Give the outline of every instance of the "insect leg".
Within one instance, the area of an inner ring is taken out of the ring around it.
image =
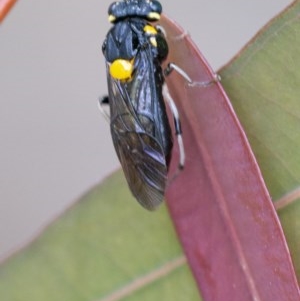
[[[165,76],[167,76],[174,70],[179,74],[187,81],[190,86],[195,86],[206,87],[221,80],[221,78],[218,74],[214,74],[214,76],[212,80],[200,82],[196,82],[191,79],[185,71],[175,64],[173,63],[169,63],[164,71]]]
[[[109,123],[110,121],[110,116],[104,108],[104,106],[110,105],[109,104],[109,100],[108,96],[103,96],[105,97],[99,98],[98,105],[98,107],[100,111],[104,117]]]
[[[182,136],[181,122],[180,121],[178,110],[170,94],[166,84],[164,84],[163,87],[163,94],[172,112],[174,120],[175,132],[175,134],[177,138],[179,149],[179,159],[178,170],[182,170],[184,168],[185,160],[185,153],[183,141]]]

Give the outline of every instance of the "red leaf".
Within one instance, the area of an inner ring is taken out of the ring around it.
[[[167,84],[180,112],[186,156],[186,167],[171,184],[166,194],[169,210],[190,265],[205,301],[251,301],[255,300],[274,301],[300,300],[299,291],[286,242],[276,213],[256,162],[244,132],[220,83],[215,83],[207,87],[191,86],[177,73],[173,72],[167,79]],[[196,82],[204,82],[213,79],[212,71],[189,37],[184,31],[164,16],[161,23],[168,35],[170,54],[168,60],[178,65]],[[178,161],[178,149],[175,142],[174,155],[171,164],[171,174],[175,172]]]
[[[0,0],[0,23],[2,22],[9,11],[15,3],[18,0]]]

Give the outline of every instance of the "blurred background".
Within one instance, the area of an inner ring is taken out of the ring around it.
[[[111,141],[108,123],[103,118],[97,107],[98,98],[107,93],[104,61],[101,51],[102,42],[110,26],[107,20],[107,9],[111,1],[107,0],[72,1],[62,0],[19,0],[2,24],[0,30],[0,212],[0,261],[28,242],[50,222],[93,186],[97,184],[119,166]],[[212,67],[217,70],[231,59],[256,33],[265,24],[291,2],[286,0],[241,0],[181,1],[161,0],[164,12],[188,31]]]

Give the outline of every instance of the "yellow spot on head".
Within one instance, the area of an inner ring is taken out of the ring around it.
[[[133,70],[133,60],[131,61],[126,60],[122,59],[116,59],[110,66],[110,67],[109,71],[112,77],[119,80],[125,80],[130,78]]]
[[[113,15],[109,15],[108,19],[110,23],[114,22],[116,19],[117,18]]]
[[[148,19],[151,20],[159,20],[160,18],[160,14],[156,12],[150,12],[147,16]]]

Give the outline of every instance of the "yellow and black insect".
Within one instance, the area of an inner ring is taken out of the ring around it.
[[[163,200],[166,187],[168,169],[173,145],[171,131],[166,112],[165,102],[163,97],[164,75],[161,65],[168,55],[168,46],[163,32],[151,23],[159,20],[162,10],[162,6],[158,1],[142,0],[123,0],[111,4],[108,11],[109,21],[114,25],[109,31],[103,44],[102,50],[105,57],[107,70],[108,96],[102,99],[101,104],[109,104],[111,133],[115,149],[121,164],[131,192],[142,206],[149,210],[154,210]],[[176,107],[169,96],[167,96],[174,117],[175,129],[181,151],[179,165],[181,169],[184,164],[184,153],[181,135],[181,127]]]

